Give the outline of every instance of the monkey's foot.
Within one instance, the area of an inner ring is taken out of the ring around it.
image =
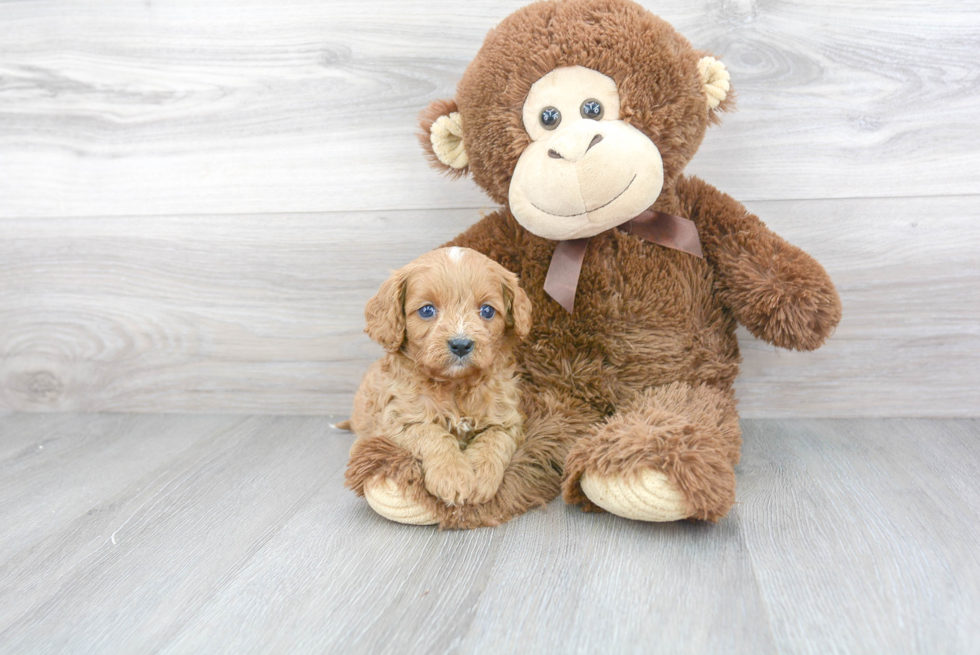
[[[395,522],[412,525],[432,525],[440,522],[433,511],[416,501],[393,481],[383,478],[364,486],[364,496],[371,508],[382,517]]]
[[[667,522],[681,520],[693,516],[694,512],[682,491],[670,481],[665,473],[653,470],[646,470],[641,472],[632,480],[622,476],[607,476],[583,474],[580,480],[581,490],[592,503],[609,512],[625,518],[653,522]]]
[[[378,514],[392,521],[414,525],[431,525],[439,522],[434,509],[434,499],[428,498],[424,490],[422,469],[420,463],[406,451],[384,437],[364,440],[357,440],[351,448],[351,457],[345,475],[345,485],[356,493],[365,497],[370,507]]]
[[[735,482],[734,465],[737,461],[740,434],[733,401],[725,394],[705,386],[693,387],[679,382],[645,391],[599,426],[595,434],[583,438],[574,445],[566,458],[562,493],[567,503],[580,505],[586,511],[606,511],[635,520],[663,522],[689,518],[716,521],[725,516],[735,501]]]

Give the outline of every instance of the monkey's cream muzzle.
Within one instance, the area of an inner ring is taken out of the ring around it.
[[[619,96],[613,79],[590,69],[577,66],[555,69],[532,85],[523,108],[523,122],[532,141],[519,158],[509,188],[509,208],[519,223],[536,235],[553,240],[563,240],[589,237],[626,222],[651,206],[660,194],[663,183],[663,166],[659,150],[648,137],[619,118]],[[587,109],[602,111],[598,117],[588,117]]]

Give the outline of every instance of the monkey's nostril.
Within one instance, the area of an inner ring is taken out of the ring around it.
[[[548,149],[548,156],[555,159],[563,159],[563,158],[559,153],[552,149]]]
[[[457,357],[462,358],[472,351],[474,344],[473,340],[463,337],[455,337],[448,340],[448,345],[451,352]]]
[[[591,141],[586,151],[590,150],[593,147],[603,140],[603,136],[599,134],[596,134]]]

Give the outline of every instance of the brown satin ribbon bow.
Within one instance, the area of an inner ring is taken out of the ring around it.
[[[649,210],[614,228],[640,237],[648,241],[670,248],[675,249],[703,258],[700,240],[696,226],[692,220],[661,212]],[[546,293],[570,313],[573,313],[576,290],[587,247],[590,237],[558,242],[554,252],[543,287]]]

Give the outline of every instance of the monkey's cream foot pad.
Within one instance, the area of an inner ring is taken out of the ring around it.
[[[403,490],[386,478],[374,484],[365,486],[364,495],[370,507],[377,513],[385,518],[395,522],[412,525],[430,525],[437,524],[438,520],[433,512],[407,497]]]
[[[693,513],[683,493],[660,471],[646,470],[634,478],[629,478],[616,476],[606,477],[584,474],[580,480],[581,489],[592,502],[609,512],[625,518],[636,520],[654,522],[669,522],[689,518]]]

